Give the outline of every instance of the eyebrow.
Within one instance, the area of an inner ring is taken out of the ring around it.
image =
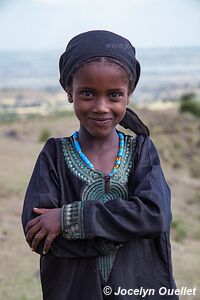
[[[87,86],[81,86],[77,88],[80,89],[86,89],[95,90],[97,89]]]
[[[122,91],[123,90],[124,92],[124,88],[120,87],[122,88],[117,87],[119,88],[115,87],[117,88],[108,89],[109,92],[114,91]],[[97,89],[92,87],[86,86],[82,86],[78,88],[80,89],[84,89],[95,90],[96,92]]]
[[[124,91],[124,88],[111,88],[113,89],[109,89],[108,91]]]

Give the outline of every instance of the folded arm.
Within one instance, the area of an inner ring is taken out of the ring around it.
[[[54,255],[60,257],[92,257],[110,253],[114,247],[113,243],[105,239],[101,239],[97,237],[91,240],[67,240],[61,233],[61,218],[60,216],[61,208],[59,208],[60,198],[60,194],[59,179],[57,174],[55,162],[57,157],[55,143],[53,139],[49,139],[45,145],[38,158],[32,175],[26,192],[22,215],[22,224],[26,238],[29,244],[37,253],[42,254],[47,251],[51,246],[51,250]],[[36,208],[46,208],[43,212],[33,209]]]

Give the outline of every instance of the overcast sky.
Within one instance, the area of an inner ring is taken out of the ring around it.
[[[71,37],[81,32],[94,29],[104,29],[112,31],[125,36],[137,47],[163,47],[186,46],[200,46],[200,0],[99,0],[18,0],[0,0],[0,50],[19,49],[29,49],[33,50],[50,49],[63,49]]]

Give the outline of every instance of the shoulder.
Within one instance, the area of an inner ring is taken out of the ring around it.
[[[42,151],[51,151],[56,148],[57,145],[60,138],[56,138],[52,137],[50,138],[45,142],[43,146]]]
[[[135,156],[136,161],[139,161],[145,164],[145,163],[149,165],[158,165],[160,164],[160,160],[158,152],[153,140],[149,136],[141,135],[137,135],[136,137]]]
[[[125,138],[125,141],[129,142],[127,143],[131,143],[135,144],[135,151],[137,148],[137,151],[141,151],[142,149],[143,147],[143,149],[147,148],[153,144],[153,143],[152,139],[148,136],[142,135],[143,134],[137,135],[136,134],[132,135],[124,134]]]
[[[64,143],[68,141],[71,137],[67,137],[69,136],[65,137],[52,137],[48,139],[45,143],[43,147],[43,149],[52,149],[58,147],[60,147],[62,145],[63,141]]]
[[[62,141],[64,141],[68,139],[67,137],[52,137],[48,139],[43,146],[42,151],[41,149],[41,154],[43,155],[54,156],[54,157],[61,154],[62,152]]]
[[[155,150],[156,148],[155,144],[152,138],[148,136],[144,135],[137,135],[136,138],[136,142],[137,148],[142,148],[143,150],[147,149],[149,150],[154,148]]]
[[[137,134],[132,135],[126,134],[124,132],[125,139],[127,142],[131,142],[136,144],[136,147],[139,151],[140,150],[143,148],[144,151],[146,147],[148,149],[151,148],[156,148],[154,143],[152,139],[148,136],[141,134],[135,135]]]

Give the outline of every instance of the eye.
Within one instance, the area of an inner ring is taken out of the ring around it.
[[[114,98],[116,100],[124,95],[123,94],[123,93],[118,91],[114,91],[110,93],[109,96],[110,98]]]
[[[87,98],[91,98],[95,95],[94,94],[91,90],[81,90],[80,93],[81,95]]]

